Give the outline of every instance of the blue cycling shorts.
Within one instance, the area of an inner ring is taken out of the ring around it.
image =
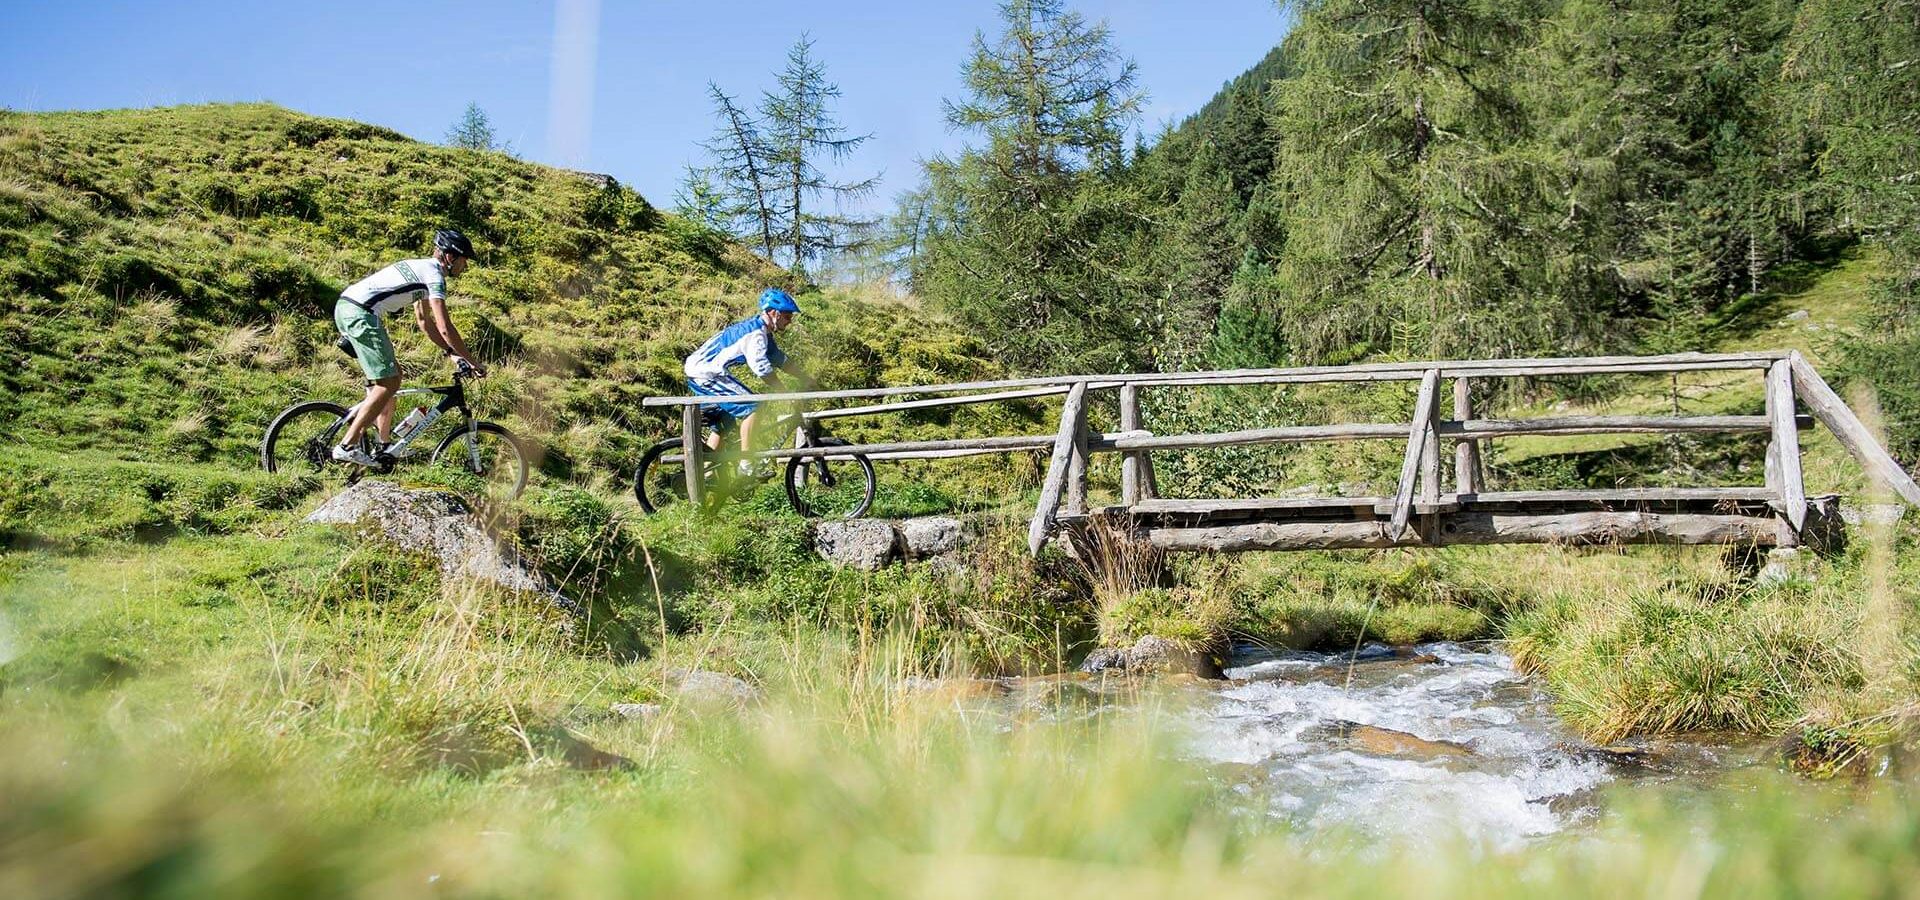
[[[734,400],[729,402],[702,403],[700,408],[707,413],[706,419],[718,430],[725,432],[738,420],[751,415],[757,407],[757,403]],[[687,384],[695,396],[738,397],[752,396],[752,391],[736,379],[727,374],[706,379],[688,379]]]

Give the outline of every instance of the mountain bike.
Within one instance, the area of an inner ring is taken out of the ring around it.
[[[789,504],[802,516],[813,518],[858,518],[870,508],[877,486],[871,460],[859,453],[788,458],[784,470],[784,487]],[[657,442],[645,452],[636,468],[634,490],[642,509],[650,514],[686,500],[686,472],[679,438]],[[741,481],[762,482],[773,475],[740,475],[733,464],[741,455],[724,449],[702,453],[702,472],[708,497],[723,497],[740,493]],[[800,447],[850,446],[846,441],[819,435],[817,423],[807,421],[802,413],[796,412],[776,418],[772,426],[774,434],[793,429]],[[708,430],[718,432],[721,419],[716,411],[705,411],[703,417]]]
[[[423,436],[446,414],[457,410],[461,417],[453,430],[442,436],[426,458],[431,465],[449,466],[483,481],[487,500],[501,504],[517,498],[525,487],[528,474],[527,456],[517,438],[501,425],[474,418],[467,404],[465,382],[476,375],[463,362],[455,367],[452,385],[400,389],[398,397],[437,395],[437,404],[418,407],[393,427],[394,442],[379,448],[370,426],[360,439],[362,447],[380,463],[372,468],[332,460],[331,449],[360,407],[345,407],[329,401],[310,400],[295,404],[282,411],[268,427],[261,446],[261,463],[265,471],[343,477],[346,484],[353,484],[370,471],[376,474],[390,474],[397,464],[424,454]]]

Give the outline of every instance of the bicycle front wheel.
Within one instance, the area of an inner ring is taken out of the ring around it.
[[[332,448],[347,425],[347,409],[339,404],[323,401],[309,401],[294,405],[281,412],[268,427],[261,446],[260,461],[264,470],[271,473],[344,480],[359,467],[336,462],[331,457]]]
[[[678,455],[682,448],[680,439],[659,441],[647,450],[636,468],[634,482],[634,493],[639,504],[646,513],[654,514],[667,507],[685,502],[687,497],[685,467]]]
[[[518,498],[524,489],[528,476],[527,456],[517,439],[504,427],[491,422],[479,421],[457,429],[445,437],[434,451],[430,461],[435,465],[448,466],[478,478],[484,483],[486,499],[493,503],[506,503]]]
[[[868,511],[875,495],[876,481],[872,464],[866,456],[856,454],[790,458],[786,470],[786,491],[790,504],[801,516],[825,518],[857,518]],[[825,437],[818,444],[823,447],[848,446],[847,441]]]

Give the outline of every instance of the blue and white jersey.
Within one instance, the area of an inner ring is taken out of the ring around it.
[[[439,262],[432,258],[401,260],[384,268],[346,289],[342,296],[370,312],[384,316],[424,299],[446,299],[446,278]]]
[[[686,359],[684,367],[688,379],[703,381],[727,376],[729,368],[745,364],[756,376],[764,378],[786,362],[787,357],[775,344],[762,316],[757,314],[750,318],[731,324],[703,344]]]

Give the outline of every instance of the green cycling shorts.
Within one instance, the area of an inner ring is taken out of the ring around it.
[[[400,374],[393,344],[380,316],[342,297],[335,305],[334,320],[339,331],[353,346],[359,363],[369,382],[390,378]]]

